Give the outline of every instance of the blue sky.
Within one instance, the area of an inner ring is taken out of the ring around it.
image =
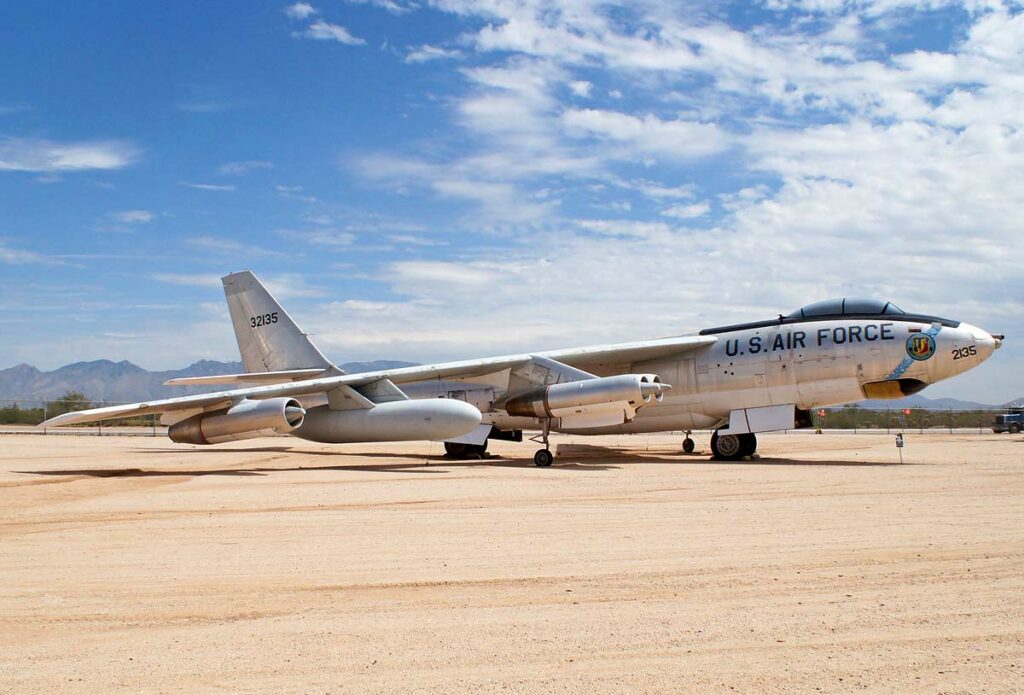
[[[962,319],[1008,335],[1007,347],[977,371],[927,391],[993,402],[1024,395],[1024,26],[1020,3],[892,0],[764,2],[427,2],[20,3],[5,8],[0,39],[0,301],[5,319],[0,367],[26,361],[45,369],[81,359],[129,359],[147,368],[175,368],[200,358],[237,358],[218,282],[221,274],[250,267],[266,280],[328,355],[338,360],[382,358],[422,361],[665,335],[778,314],[827,296],[878,295],[910,309]]]

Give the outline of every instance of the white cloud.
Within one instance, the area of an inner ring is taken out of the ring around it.
[[[319,298],[325,296],[325,291],[310,284],[306,276],[302,275],[284,273],[286,274],[271,275],[264,279],[264,283],[268,290],[279,300],[298,298]]]
[[[297,2],[285,8],[284,12],[290,19],[303,20],[317,13],[317,11],[311,4],[304,2]]]
[[[629,189],[636,190],[645,196],[654,200],[673,199],[690,199],[695,197],[695,184],[667,185],[652,181],[640,179],[633,181],[616,181],[616,185]]]
[[[585,98],[590,96],[593,86],[591,82],[584,80],[577,80],[569,83],[570,89],[575,96]]]
[[[428,247],[447,246],[449,242],[442,240],[429,238],[417,235],[405,234],[398,234],[394,235],[388,235],[387,239],[393,243],[410,246]]]
[[[204,288],[222,288],[221,276],[216,274],[193,274],[171,273],[156,273],[151,277],[157,281],[177,285]]]
[[[225,192],[234,191],[237,186],[230,184],[217,184],[188,182],[180,182],[180,185],[194,189],[210,191]]]
[[[273,187],[280,197],[287,199],[309,204],[316,203],[318,199],[315,196],[302,194],[303,186],[291,186],[278,184]]]
[[[638,153],[682,159],[690,159],[703,157],[720,152],[728,146],[728,140],[715,124],[680,120],[665,121],[649,114],[638,116],[624,113],[591,109],[571,109],[564,112],[562,119],[569,134],[579,137],[589,136],[607,142],[616,142],[625,144],[631,147],[622,153],[625,157]]]
[[[292,274],[279,274],[261,278],[268,290],[278,299],[293,298],[320,297],[324,295],[324,290],[311,286],[304,276]],[[156,273],[151,277],[160,282],[191,287],[221,290],[222,286],[221,274],[190,274],[168,273]]]
[[[0,263],[13,265],[36,264],[61,264],[61,261],[35,252],[22,249],[11,248],[0,238]]]
[[[156,217],[155,213],[145,210],[135,209],[137,210],[131,210],[115,211],[108,213],[107,217],[111,220],[118,223],[127,225],[138,224],[147,224],[153,221]]]
[[[303,31],[293,33],[293,36],[300,38],[334,41],[348,45],[365,45],[366,41],[364,39],[354,36],[344,27],[338,24],[330,23],[323,20],[316,20]]]
[[[248,241],[241,241],[229,238],[206,235],[187,238],[186,243],[194,247],[208,251],[244,258],[255,256],[282,256],[282,253],[262,248]]]
[[[263,160],[247,160],[243,161],[231,162],[225,164],[218,168],[219,173],[225,175],[235,175],[239,176],[247,174],[260,169],[272,169],[274,166],[272,162]]]
[[[37,139],[8,138],[0,141],[0,171],[51,172],[66,172],[96,170],[112,170],[127,167],[136,162],[140,154],[139,148],[127,142],[114,140],[103,141],[59,142]]]
[[[452,59],[462,57],[462,53],[455,49],[448,49],[424,44],[416,48],[409,51],[404,58],[404,62],[409,63],[423,63],[443,59]]]
[[[304,230],[282,229],[274,231],[279,237],[299,242],[303,244],[311,244],[329,247],[347,247],[352,245],[357,238],[354,233],[343,230],[318,227],[313,229]]]
[[[416,2],[403,2],[396,0],[348,0],[348,2],[355,4],[368,4],[385,10],[394,15],[402,15],[412,11],[417,8]]]
[[[676,205],[661,211],[660,215],[681,219],[689,219],[701,217],[707,215],[711,209],[709,204],[705,202],[701,202],[687,205]]]

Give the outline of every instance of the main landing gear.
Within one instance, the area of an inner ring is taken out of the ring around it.
[[[721,435],[717,431],[712,434],[710,443],[714,460],[740,460],[755,453],[757,445],[756,435],[752,433],[744,434],[731,434]]]
[[[554,457],[549,448],[549,439],[551,419],[544,419],[542,425],[542,433],[529,438],[530,440],[541,443],[544,447],[537,451],[534,456],[534,462],[537,467],[547,467],[551,466]]]

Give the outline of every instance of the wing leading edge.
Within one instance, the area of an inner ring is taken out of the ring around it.
[[[426,365],[318,378],[268,385],[99,408],[62,414],[44,422],[38,427],[52,427],[184,410],[208,411],[221,409],[245,399],[259,400],[287,396],[299,396],[327,393],[340,386],[359,387],[386,379],[397,384],[444,378],[463,379],[482,376],[527,363],[535,358],[533,354],[523,354]],[[541,352],[537,356],[553,359],[574,366],[593,364],[609,361],[634,362],[677,354],[712,344],[718,339],[713,336],[680,336],[644,341]]]

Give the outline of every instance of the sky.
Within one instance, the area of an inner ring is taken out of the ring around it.
[[[180,368],[198,359],[238,359],[219,280],[228,271],[255,270],[326,354],[338,362],[381,358],[421,362],[675,335],[711,326],[773,317],[822,298],[880,296],[910,311],[960,319],[1008,336],[1004,348],[978,370],[929,388],[925,394],[999,402],[1024,395],[1024,10],[1020,2],[920,0],[765,0],[744,2],[375,0],[299,2],[40,2],[6,5],[0,41],[0,368],[26,362],[47,370],[76,360],[127,359],[149,369]]]

